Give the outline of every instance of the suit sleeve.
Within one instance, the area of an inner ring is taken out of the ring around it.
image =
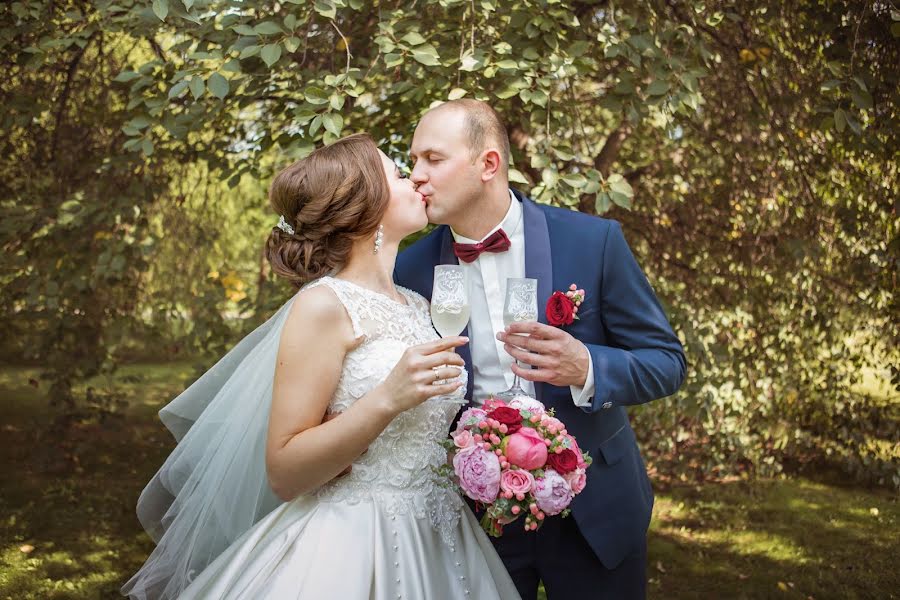
[[[612,221],[607,235],[602,259],[600,312],[608,345],[585,344],[590,353],[593,368],[595,391],[592,402],[581,408],[588,412],[610,409],[616,406],[642,404],[674,393],[682,385],[686,370],[686,361],[681,343],[673,331],[653,290],[630,250],[618,223]]]

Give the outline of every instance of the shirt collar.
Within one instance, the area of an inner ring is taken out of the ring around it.
[[[451,232],[455,242],[471,244],[482,242],[495,232],[502,228],[510,238],[517,233],[522,221],[522,205],[509,189],[510,201],[510,206],[504,218],[481,239],[477,240],[468,238],[457,233],[451,228]]]

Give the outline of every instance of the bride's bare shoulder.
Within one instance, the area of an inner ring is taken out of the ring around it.
[[[348,347],[353,345],[354,338],[352,324],[349,316],[337,294],[328,285],[319,285],[300,290],[295,297],[289,312],[281,339],[294,339],[299,338],[317,340],[320,344],[323,336],[338,340]]]

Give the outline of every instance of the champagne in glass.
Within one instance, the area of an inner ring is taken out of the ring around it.
[[[508,278],[505,297],[503,315],[504,326],[508,326],[515,322],[537,321],[538,317],[537,294],[537,280],[529,278]],[[518,376],[514,375],[513,385],[507,390],[495,395],[499,398],[509,400],[517,396],[529,396],[521,387]]]
[[[434,270],[434,279],[431,304],[431,313],[434,327],[442,337],[446,337],[458,335],[465,329],[470,317],[470,310],[466,272],[461,265],[435,265]]]
[[[434,276],[431,306],[431,316],[434,327],[441,337],[449,337],[461,334],[466,327],[470,318],[470,306],[469,301],[467,275],[464,267],[459,265],[435,265],[434,270]],[[446,383],[442,380],[434,383]]]

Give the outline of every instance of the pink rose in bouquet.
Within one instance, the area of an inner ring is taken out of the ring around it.
[[[576,494],[580,493],[584,488],[586,484],[586,469],[580,467],[562,476],[569,485],[575,495]]]
[[[500,487],[501,491],[514,496],[523,495],[531,491],[534,481],[534,477],[529,471],[522,469],[506,469],[501,472]]]
[[[510,463],[524,469],[533,470],[544,466],[547,460],[547,447],[542,436],[533,427],[523,427],[515,433],[508,436],[501,447]]]
[[[458,451],[453,459],[453,466],[461,487],[468,497],[474,500],[487,503],[492,502],[496,499],[499,491],[501,468],[497,455],[476,444]]]
[[[558,514],[568,507],[574,495],[573,491],[565,479],[554,470],[550,469],[544,471],[544,476],[535,479],[534,490],[534,495],[538,509],[547,515],[554,515]]]
[[[585,488],[587,467],[591,464],[591,458],[580,450],[573,436],[569,435],[563,423],[535,399],[522,396],[508,402],[491,397],[479,408],[468,408],[460,417],[457,427],[445,444],[452,459],[438,471],[447,475],[454,474],[461,492],[486,508],[480,525],[492,536],[501,536],[503,526],[524,516],[525,531],[533,531],[539,528],[547,516],[559,514],[566,516],[573,497]]]
[[[474,439],[472,434],[469,430],[463,429],[459,429],[451,433],[455,446],[460,449],[463,449],[474,445]]]

